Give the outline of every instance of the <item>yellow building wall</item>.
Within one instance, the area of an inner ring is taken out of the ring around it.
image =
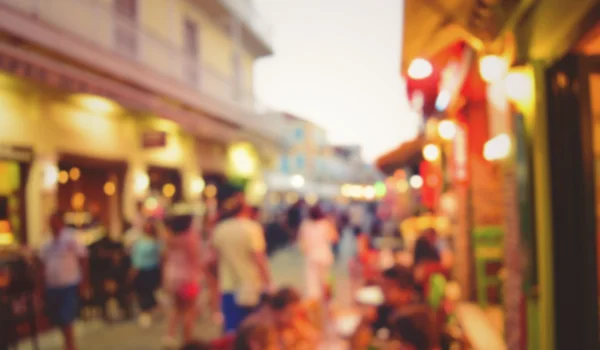
[[[43,91],[20,80],[11,79],[0,73],[0,144],[15,146],[31,147],[35,154],[35,160],[32,165],[27,186],[27,207],[28,235],[33,245],[39,244],[42,240],[45,227],[43,223],[56,202],[56,194],[44,192],[42,185],[45,167],[56,163],[61,153],[77,154],[89,157],[126,161],[128,165],[127,179],[123,189],[124,195],[122,206],[125,217],[130,218],[134,217],[137,194],[134,190],[136,176],[145,172],[147,166],[154,165],[175,168],[182,174],[185,197],[190,197],[190,185],[192,180],[199,175],[199,169],[194,151],[193,137],[183,132],[180,127],[154,116],[137,117],[120,108],[112,113],[105,113],[78,105],[67,96],[57,94],[51,91]],[[145,150],[141,148],[141,134],[147,129],[167,131],[167,146],[161,149]]]

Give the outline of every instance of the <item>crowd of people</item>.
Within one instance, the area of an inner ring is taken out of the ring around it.
[[[440,329],[448,310],[439,291],[447,276],[447,268],[442,262],[434,230],[427,230],[415,244],[414,263],[411,267],[394,266],[381,273],[370,258],[378,255],[372,244],[373,232],[366,232],[361,212],[328,213],[320,206],[292,206],[285,215],[278,215],[264,226],[256,220],[257,212],[247,205],[241,193],[222,201],[217,216],[204,216],[201,220],[186,204],[174,205],[159,217],[147,216],[118,240],[108,236],[87,247],[77,240],[73,230],[65,225],[61,213],[54,213],[50,219],[52,239],[39,250],[45,269],[46,303],[49,319],[62,330],[67,350],[76,349],[72,325],[80,312],[80,299],[86,305],[99,305],[106,320],[111,320],[106,305],[107,300],[115,299],[126,319],[134,314],[132,305],[137,304],[139,311],[138,320],[141,327],[150,327],[157,313],[167,313],[167,329],[163,344],[169,349],[185,344],[184,349],[315,349],[326,335],[326,326],[333,316],[330,311],[332,267],[335,261],[341,231],[356,236],[357,247],[350,268],[360,270],[359,276],[351,276],[360,285],[378,285],[384,296],[383,305],[365,312],[362,321],[351,338],[352,348],[363,349],[379,340],[388,342],[399,341],[403,349],[431,350],[443,345]],[[278,247],[291,242],[296,242],[305,259],[305,281],[306,290],[302,292],[289,287],[275,288],[269,268],[268,255]],[[224,338],[207,345],[195,340],[194,329],[200,312],[210,313],[214,322],[222,325]],[[205,289],[209,297],[208,308],[202,308],[199,298]]]

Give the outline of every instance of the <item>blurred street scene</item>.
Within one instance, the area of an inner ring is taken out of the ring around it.
[[[16,349],[350,350],[525,350],[600,349],[600,101],[600,4],[593,0],[446,0],[362,1],[349,0],[0,0],[0,350]]]

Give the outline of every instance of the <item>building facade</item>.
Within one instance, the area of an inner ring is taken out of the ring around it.
[[[269,124],[252,92],[254,60],[272,53],[269,31],[247,0],[186,1],[182,0],[104,0],[76,1],[0,0],[0,17],[0,174],[9,184],[0,193],[0,221],[8,222],[17,239],[35,246],[42,241],[47,215],[56,210],[98,213],[111,232],[121,232],[124,222],[133,220],[140,200],[152,193],[174,200],[198,198],[203,189],[205,173],[222,174],[226,173],[228,148],[238,143],[248,144],[257,151],[259,161],[255,167],[272,158],[282,143],[277,130],[261,126]]]
[[[409,93],[419,91],[424,118],[447,119],[455,123],[455,135],[440,142],[427,137],[422,150],[427,163],[436,163],[436,158],[424,148],[433,142],[445,153],[444,144],[456,146],[459,134],[462,139],[463,181],[453,181],[457,192],[464,192],[459,205],[465,223],[455,237],[456,258],[461,260],[463,269],[475,271],[474,275],[461,276],[465,300],[478,302],[485,309],[492,304],[499,310],[502,320],[499,335],[508,349],[529,349],[598,348],[598,312],[599,268],[597,140],[596,118],[599,63],[598,27],[600,11],[597,1],[556,2],[552,1],[499,1],[494,3],[462,1],[428,7],[419,1],[407,0],[405,4],[404,44],[401,72],[407,76]],[[415,157],[413,150],[396,153],[396,163],[405,163]],[[455,84],[444,84],[444,75],[454,77]],[[489,290],[495,290],[496,300],[491,303]],[[446,102],[441,109],[437,103],[441,95]],[[450,171],[457,171],[453,163]]]

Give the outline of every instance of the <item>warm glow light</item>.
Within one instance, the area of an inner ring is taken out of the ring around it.
[[[114,182],[113,182],[110,181],[105,183],[103,189],[104,193],[108,196],[111,196],[115,194],[116,190],[116,186]]]
[[[80,169],[76,167],[74,167],[70,169],[69,173],[70,179],[73,181],[78,181],[81,175]]]
[[[291,179],[291,183],[294,188],[302,188],[305,184],[305,180],[303,176],[298,174],[294,175],[293,175]]]
[[[435,104],[435,108],[439,111],[441,112],[445,110],[448,106],[451,100],[451,96],[449,91],[444,89],[440,91],[437,98],[436,99]]]
[[[376,195],[376,191],[374,187],[369,185],[363,188],[363,195],[365,198],[366,199],[370,200],[374,199]]]
[[[503,58],[499,56],[493,55],[486,55],[479,60],[479,69],[481,77],[488,83],[495,82],[499,81],[505,77],[508,71],[508,65],[507,61]]]
[[[359,199],[363,197],[363,187],[360,185],[352,185],[350,188],[350,197],[357,199]]]
[[[438,125],[438,131],[439,135],[442,139],[447,141],[451,140],[455,137],[457,132],[457,128],[455,122],[450,120],[442,120]]]
[[[84,194],[80,192],[76,192],[71,198],[71,207],[75,210],[82,210],[85,204],[85,202],[86,198]]]
[[[510,72],[506,77],[504,81],[505,89],[505,93],[509,100],[515,103],[522,112],[529,114],[533,113],[534,107],[534,80],[532,71],[527,67],[523,68],[520,68]]]
[[[59,176],[59,172],[58,168],[54,165],[53,164],[49,164],[45,166],[43,174],[43,189],[46,190],[53,190],[55,187],[58,181]]]
[[[195,195],[201,194],[205,187],[205,182],[203,178],[202,177],[198,177],[198,178],[193,179],[191,183],[191,192]]]
[[[118,109],[118,105],[114,102],[110,100],[103,97],[94,95],[86,94],[76,94],[71,96],[71,100],[80,106],[85,108],[92,112],[104,114],[112,113]]]
[[[430,162],[432,162],[438,160],[440,155],[440,150],[438,146],[433,144],[427,144],[423,149],[423,155],[424,159]]]
[[[352,185],[346,184],[341,187],[341,192],[342,196],[347,197],[351,197],[352,191]]]
[[[145,173],[138,173],[135,177],[134,187],[136,195],[143,195],[146,191],[149,185],[150,180],[149,179],[148,175]]]
[[[409,182],[411,187],[415,189],[420,189],[423,185],[423,180],[421,176],[419,175],[413,175],[412,177],[411,175]]]
[[[166,183],[162,188],[162,192],[164,196],[168,198],[172,198],[175,194],[176,192],[176,188],[173,184],[169,183]]]
[[[408,76],[413,79],[424,79],[430,76],[433,72],[433,68],[430,62],[422,58],[415,58],[411,63],[408,69]]]
[[[253,146],[247,143],[240,143],[230,146],[228,153],[228,166],[234,178],[235,177],[250,178],[257,171],[257,161]]]
[[[505,134],[501,134],[486,142],[484,146],[484,158],[489,161],[493,161],[500,160],[507,158],[510,154],[511,150],[511,140],[509,135]]]
[[[217,194],[218,189],[217,188],[214,184],[210,184],[208,185],[207,185],[204,191],[205,196],[208,198],[212,198],[216,196]]]
[[[398,181],[397,186],[397,191],[401,193],[407,192],[409,188],[409,185],[407,181],[405,180],[400,180],[402,181]]]
[[[64,184],[65,184],[68,182],[69,178],[69,174],[67,171],[63,170],[59,172],[58,179],[59,183]]]

